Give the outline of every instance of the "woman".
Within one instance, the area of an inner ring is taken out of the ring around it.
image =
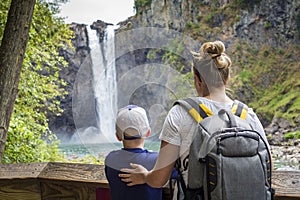
[[[153,187],[161,187],[165,185],[169,179],[171,173],[177,158],[180,157],[184,180],[186,184],[188,172],[186,169],[186,162],[189,152],[189,148],[193,139],[193,134],[197,124],[186,110],[181,105],[175,105],[169,112],[165,120],[160,137],[161,145],[157,161],[153,169],[149,171],[139,165],[131,164],[133,169],[122,169],[121,171],[128,173],[126,174],[119,174],[119,177],[130,186],[146,183]],[[225,47],[222,41],[216,41],[214,42],[208,42],[203,44],[198,52],[193,54],[194,59],[193,61],[194,83],[195,88],[202,103],[214,113],[217,113],[221,108],[231,109],[233,102],[226,94],[226,86],[230,79],[230,74],[231,60],[225,53]],[[261,124],[253,110],[249,108],[248,113],[247,120],[254,129],[263,134],[262,136],[265,141],[267,141]]]

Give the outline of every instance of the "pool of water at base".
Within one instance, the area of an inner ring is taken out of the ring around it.
[[[86,156],[91,155],[95,157],[100,159],[105,157],[110,151],[117,150],[122,148],[122,143],[101,143],[99,144],[62,144],[59,146],[59,150],[63,153],[64,157],[69,160],[86,157]],[[281,159],[273,159],[274,169],[277,170],[300,170],[300,168],[299,164],[292,163],[287,160]],[[145,149],[147,149],[150,151],[158,151],[160,146],[160,141],[156,141],[148,142],[146,140],[145,145]]]
[[[122,148],[122,143],[100,143],[98,144],[61,144],[59,147],[59,151],[62,152],[65,157],[65,158],[69,159],[76,158],[81,158],[90,155],[92,155],[98,158],[103,157],[105,157],[110,151],[117,150]],[[159,150],[160,142],[145,142],[145,149],[147,149],[150,151],[157,151]]]

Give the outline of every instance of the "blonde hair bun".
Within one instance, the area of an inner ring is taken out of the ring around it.
[[[218,41],[211,42],[207,42],[202,45],[200,49],[200,53],[208,54],[210,57],[210,58],[215,60],[216,65],[218,68],[219,69],[226,69],[230,67],[232,62],[231,63],[231,59],[225,54],[225,47],[224,42],[216,40]]]

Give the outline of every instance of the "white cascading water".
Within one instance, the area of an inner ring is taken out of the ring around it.
[[[96,116],[98,124],[97,125],[99,129],[100,139],[99,143],[106,142],[110,142],[115,140],[115,121],[117,109],[117,92],[116,79],[114,39],[114,26],[107,26],[103,41],[102,43],[99,42],[99,38],[95,30],[88,29],[89,39],[89,45],[91,49],[91,56],[93,65],[92,69],[93,73],[94,85],[94,90],[96,106]]]

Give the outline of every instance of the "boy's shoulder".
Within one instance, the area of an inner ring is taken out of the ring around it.
[[[143,164],[147,169],[152,169],[155,163],[158,156],[158,152],[149,151],[145,149],[138,151],[133,151],[121,149],[117,150],[114,150],[109,153],[108,154],[105,158],[104,164],[107,166],[118,166],[114,168],[121,168],[128,167],[128,163],[132,162],[133,163]]]
[[[158,155],[158,152],[149,150],[147,149],[138,150],[134,149],[130,150],[131,149],[127,150],[129,149],[125,150],[123,149],[117,149],[119,150],[114,150],[108,153],[106,157],[107,159],[107,157],[118,156],[130,154],[131,155],[133,154],[131,153],[144,154]]]

